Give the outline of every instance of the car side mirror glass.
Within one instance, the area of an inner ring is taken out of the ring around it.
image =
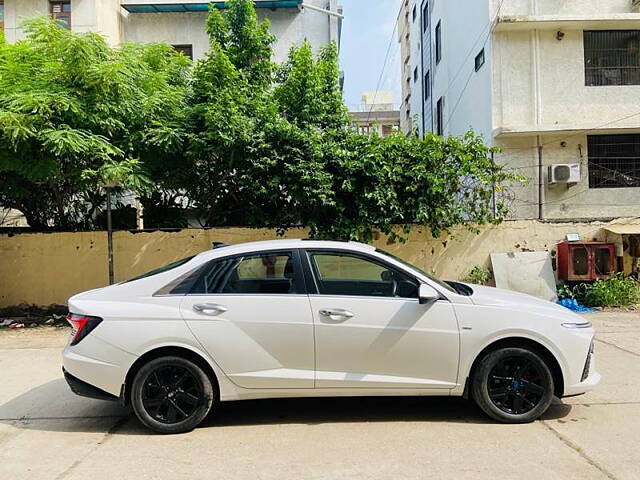
[[[436,301],[440,298],[440,294],[436,290],[430,286],[426,284],[421,284],[419,288],[419,304],[427,304],[432,303]]]

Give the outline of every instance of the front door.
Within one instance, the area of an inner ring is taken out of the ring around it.
[[[316,388],[385,388],[446,389],[456,386],[459,352],[459,331],[453,307],[446,299],[427,305],[419,304],[418,295],[419,280],[374,257],[347,252],[318,250],[307,252],[306,257],[318,292],[309,296],[315,324],[316,362]]]
[[[313,324],[308,298],[304,289],[298,254],[296,250],[237,255],[215,260],[210,263],[190,294],[185,297],[181,305],[181,312],[189,327],[200,342],[232,382],[243,388],[314,388],[314,357]]]

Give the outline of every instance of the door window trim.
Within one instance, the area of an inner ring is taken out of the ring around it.
[[[393,271],[403,274],[420,285],[425,283],[411,273],[392,264],[383,259],[360,252],[348,250],[324,248],[301,249],[300,259],[302,263],[305,281],[309,296],[351,298],[361,298],[383,300],[412,301],[417,302],[419,298],[374,296],[368,295],[351,295],[343,294],[339,295],[331,294],[323,294],[319,293],[316,276],[313,271],[310,254],[314,253],[333,254],[346,255],[368,261]]]

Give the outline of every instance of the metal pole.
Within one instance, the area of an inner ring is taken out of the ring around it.
[[[492,212],[494,216],[495,216],[497,212],[496,199],[496,187],[495,180],[492,185]],[[491,160],[493,165],[491,166],[495,165],[495,152],[491,152]]]
[[[317,11],[328,15],[337,17],[340,19],[344,19],[344,15],[341,14],[337,12],[327,9],[321,8],[304,2],[299,5],[303,8],[308,8],[308,9]]]
[[[544,186],[543,163],[543,147],[538,140],[538,204],[538,215],[540,221],[544,219],[543,205],[544,201]]]
[[[109,280],[109,285],[112,285],[114,282],[114,276],[113,253],[113,240],[112,217],[111,187],[106,188],[107,222],[108,246],[108,258]]]

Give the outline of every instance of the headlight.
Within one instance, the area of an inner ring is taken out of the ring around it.
[[[591,328],[592,326],[591,322],[587,321],[583,322],[567,322],[560,324],[564,327],[570,329],[582,329]]]

